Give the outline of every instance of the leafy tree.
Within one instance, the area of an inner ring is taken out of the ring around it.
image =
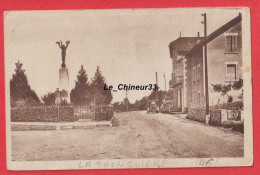
[[[147,108],[147,101],[148,97],[144,97],[140,100],[136,100],[134,104],[134,106],[136,109],[137,110],[146,110]]]
[[[56,94],[54,93],[49,93],[45,95],[42,97],[42,99],[43,101],[46,106],[55,105]]]
[[[78,73],[77,77],[77,81],[75,81],[75,86],[71,91],[70,98],[71,96],[71,102],[75,104],[76,105],[88,105],[90,102],[90,87],[88,81],[88,77],[86,71],[83,66],[82,64],[81,67]]]
[[[19,101],[27,101],[30,105],[35,104],[35,105],[39,103],[40,102],[38,97],[36,93],[31,88],[28,82],[28,80],[24,69],[22,68],[23,64],[18,60],[18,61],[19,62],[15,63],[16,67],[15,72],[12,76],[12,78],[10,81],[10,87],[11,105],[14,106],[15,106],[16,102]]]
[[[229,84],[212,84],[213,88],[214,93],[215,92],[217,92],[221,93],[222,96],[225,96],[225,94],[228,98],[227,102],[231,102],[233,101],[233,97],[227,93],[229,92],[233,89],[234,90],[240,90],[243,86],[243,79],[239,78],[240,79],[232,84],[231,83]]]
[[[110,104],[113,98],[112,94],[110,90],[104,90],[105,83],[106,85],[105,79],[100,70],[100,68],[98,65],[95,74],[96,75],[92,78],[92,82],[90,86],[91,92],[91,96],[94,101],[95,104],[98,105],[105,105]]]
[[[222,96],[223,96],[227,95],[229,98],[228,92],[232,90],[231,89],[232,85],[230,84],[217,84],[213,85],[212,83],[213,89],[213,91],[216,92],[220,92]]]
[[[119,102],[115,102],[114,104],[113,102],[113,106],[115,110],[120,110],[120,103]]]
[[[158,101],[159,105],[162,104],[162,101],[165,97],[165,91],[159,90],[159,86],[157,89],[158,90],[153,90],[149,96],[148,97],[149,100],[156,100],[157,96],[158,93]]]
[[[122,100],[121,103],[117,102],[113,103],[113,106],[115,110],[125,111],[130,110],[135,110],[135,104],[131,104],[129,100],[127,99],[129,98],[124,98],[123,102]]]
[[[240,90],[243,86],[243,79],[241,78],[239,78],[239,80],[235,82],[234,83],[232,86],[233,89],[236,90]]]
[[[124,102],[116,102],[112,104],[114,105],[113,106],[115,110],[124,111],[126,110]]]

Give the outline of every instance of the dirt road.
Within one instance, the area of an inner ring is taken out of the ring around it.
[[[120,125],[116,127],[103,127],[88,129],[81,129],[49,131],[12,131],[12,138],[13,160],[77,160],[100,159],[113,159],[140,158],[167,158],[202,157],[239,157],[243,156],[243,135],[226,129],[208,126],[179,117],[167,114],[148,114],[144,111],[119,113],[114,115],[120,120]]]

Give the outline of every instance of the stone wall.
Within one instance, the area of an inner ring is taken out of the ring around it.
[[[210,115],[209,119],[208,124],[216,126],[223,126],[223,124],[227,121],[241,121],[241,112],[240,110],[236,110],[218,109],[210,109]],[[192,120],[197,121],[204,123],[206,123],[206,109],[204,108],[189,108],[187,118]]]
[[[198,121],[204,123],[206,123],[206,109],[204,108],[190,108],[189,107],[188,112],[187,118],[193,120]]]
[[[210,125],[221,126],[222,124],[222,112],[223,114],[222,110],[211,110],[210,112],[210,116],[209,123]]]

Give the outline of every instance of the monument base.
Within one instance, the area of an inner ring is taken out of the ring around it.
[[[59,88],[61,101],[67,101],[65,102],[70,103],[70,95],[69,82],[69,78],[68,69],[65,67],[61,67],[59,70]]]

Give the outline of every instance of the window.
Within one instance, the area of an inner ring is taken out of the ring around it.
[[[175,55],[175,49],[172,49],[172,56],[174,59]]]
[[[237,36],[238,38],[238,33],[225,33],[226,40],[225,47],[226,45],[225,52],[226,53],[237,53],[238,51],[237,43],[238,41]]]
[[[200,106],[200,92],[198,92],[197,95],[198,106]]]
[[[228,82],[232,81],[236,81],[236,80],[237,74],[236,76],[237,72],[237,65],[235,64],[226,64],[226,81]]]
[[[196,70],[196,66],[193,67],[192,79],[193,81],[192,80],[194,86],[195,84],[196,86],[196,72],[197,74]]]
[[[196,77],[196,66],[194,66],[193,69],[193,79],[197,78]]]
[[[200,76],[200,64],[198,64],[197,67],[197,78],[201,77]]]

